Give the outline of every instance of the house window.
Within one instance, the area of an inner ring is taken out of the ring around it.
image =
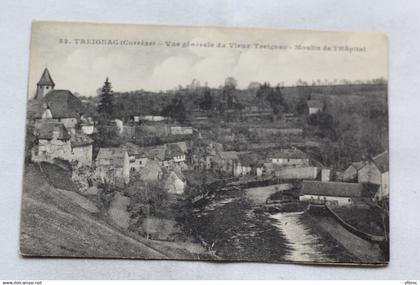
[[[132,173],[135,172],[135,168],[133,167],[132,166],[130,170]]]

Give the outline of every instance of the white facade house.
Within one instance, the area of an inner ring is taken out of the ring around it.
[[[309,115],[315,114],[323,111],[324,105],[322,101],[320,100],[308,100],[307,103],[308,107],[308,111]]]
[[[90,135],[94,133],[94,130],[95,128],[93,123],[86,123],[81,125],[81,129],[84,134]]]
[[[270,152],[269,151],[268,157],[269,161],[274,164],[283,166],[296,167],[308,166],[309,164],[309,157],[303,152],[299,150],[294,148],[289,148],[291,149],[284,149],[274,150]]]
[[[361,183],[352,183],[332,182],[310,181],[304,180],[302,184],[301,196],[299,198],[300,201],[306,201],[318,204],[328,204],[338,206],[342,206],[351,205],[360,201],[372,199],[376,193],[377,189],[368,186]]]

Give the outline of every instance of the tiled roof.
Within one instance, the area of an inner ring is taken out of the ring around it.
[[[61,140],[69,140],[70,136],[64,125],[62,123],[56,122],[47,121],[40,124],[37,131],[37,137],[40,139],[44,139],[51,140],[53,137],[54,130],[58,130],[58,136],[57,138]]]
[[[354,162],[350,165],[352,166],[357,170],[361,169],[365,164],[365,162],[361,161],[357,162]]]
[[[376,165],[381,172],[383,173],[389,171],[389,156],[388,151],[386,151],[374,157],[373,160]]]
[[[242,166],[252,166],[250,167],[258,166],[262,166],[264,162],[264,160],[259,154],[251,152],[252,153],[240,153],[239,156],[239,160]]]
[[[47,68],[45,68],[41,77],[37,84],[38,85],[42,85],[55,86],[55,84],[52,79],[50,74]]]
[[[161,167],[158,162],[157,162],[153,160],[148,160],[145,166],[139,170],[139,173],[142,178],[147,180],[152,179],[162,173],[162,171]]]
[[[39,112],[38,117],[42,116],[44,105],[49,107],[54,118],[78,118],[84,111],[84,107],[80,99],[75,96],[68,90],[53,90],[46,94],[47,95],[43,99],[43,104],[40,104],[41,110]]]
[[[74,147],[79,147],[83,146],[90,145],[94,142],[93,141],[90,137],[85,134],[80,132],[76,132],[76,133],[72,135],[70,140],[71,142],[71,146]]]
[[[184,153],[187,153],[188,149],[187,143],[184,141],[180,141],[182,142],[175,142],[174,144],[178,145],[180,148]]]
[[[324,196],[347,197],[373,197],[377,190],[377,188],[372,185],[367,185],[360,183],[352,183],[332,182],[310,181],[303,181],[302,188],[302,195],[319,195]]]
[[[127,151],[128,155],[132,156],[141,154],[145,153],[145,152],[144,148],[141,147],[130,142],[128,142],[123,145],[120,147]]]
[[[165,156],[166,159],[171,159],[175,157],[185,155],[185,154],[182,150],[177,144],[173,143],[169,144],[168,144],[166,149]]]
[[[96,158],[96,162],[101,166],[107,165],[117,167],[122,167],[124,164],[124,160],[126,151],[124,149],[117,147],[113,148],[100,148],[98,154]]]
[[[158,146],[143,147],[144,151],[149,159],[157,159],[161,161],[164,161],[165,159],[166,145],[156,145]]]

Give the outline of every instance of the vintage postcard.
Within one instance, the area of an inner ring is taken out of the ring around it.
[[[31,256],[282,262],[371,265],[386,265],[389,260],[389,165],[388,140],[388,41],[385,34],[263,29],[159,26],[85,23],[33,22],[31,39],[20,243],[21,255]]]

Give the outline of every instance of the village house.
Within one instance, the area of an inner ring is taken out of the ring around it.
[[[146,152],[143,148],[132,143],[129,142],[125,144],[120,147],[126,151],[129,157],[129,162],[130,174],[135,173],[145,166],[148,160],[148,156]]]
[[[323,111],[324,105],[322,101],[320,100],[309,100],[307,101],[308,111],[309,115],[315,114]]]
[[[93,158],[92,159],[93,151],[93,140],[88,136],[82,132],[78,131],[77,131],[73,134],[71,134],[71,138],[70,140],[72,152],[72,156],[71,161],[76,162],[78,166],[85,166],[83,165],[91,166]]]
[[[220,159],[218,153],[222,151],[223,151],[223,145],[219,143],[212,142],[207,140],[202,140],[203,147],[194,148],[197,150],[198,149],[202,149],[203,151],[202,155],[204,162],[204,168],[207,169],[213,169],[217,167],[219,159]]]
[[[359,162],[353,162],[348,168],[347,167],[343,173],[343,181],[346,182],[357,182],[358,178],[358,173],[361,168],[365,165],[365,162],[361,161]]]
[[[44,120],[37,128],[35,135],[37,139],[37,143],[32,150],[32,161],[44,161],[53,162],[56,157],[70,162],[74,162],[76,166],[91,165],[92,163],[92,146],[93,140],[81,133],[77,132],[70,135],[64,125],[64,124],[53,121]]]
[[[93,121],[91,117],[88,117],[86,118],[82,115],[80,119],[80,128],[83,133],[87,135],[90,135],[94,133],[95,131],[95,126]]]
[[[70,161],[72,156],[71,150],[70,135],[62,123],[51,121],[44,121],[35,129],[35,136],[37,140],[37,144],[32,148],[31,158],[33,162],[46,161],[53,161],[55,157]]]
[[[291,149],[278,149],[270,151],[267,156],[270,162],[277,165],[291,167],[295,167],[308,166],[309,164],[309,157],[303,152],[298,149],[294,148],[289,148]]]
[[[157,145],[153,146],[143,147],[143,150],[144,152],[147,156],[149,160],[153,160],[157,161],[160,165],[165,166],[169,165],[171,163],[167,160],[166,159],[166,155],[165,155],[167,147],[166,145]]]
[[[239,159],[235,164],[234,162],[233,170],[233,174],[235,177],[238,176],[243,176],[251,174],[252,168],[252,166],[250,162],[246,160],[245,160]],[[242,162],[240,161],[242,160]]]
[[[76,125],[81,116],[86,111],[80,99],[75,96],[68,90],[61,90],[55,89],[55,84],[47,68],[45,68],[41,77],[37,84],[37,88],[35,96],[35,100],[33,100],[28,108],[28,111],[31,117],[35,119],[35,126],[42,123],[41,121],[46,119],[53,121],[62,123],[69,132],[74,132]]]
[[[146,163],[145,167],[141,168],[138,173],[139,173],[140,177],[141,180],[149,182],[156,182],[162,179],[163,173],[161,165],[157,161],[153,160],[148,160]]]
[[[167,144],[165,155],[165,161],[168,161],[170,166],[170,163],[174,163],[182,167],[186,166],[185,162],[186,160],[186,154],[181,148],[178,144],[174,143],[169,143],[171,144]]]
[[[76,97],[68,90],[52,90],[45,95],[38,105],[38,112],[35,119],[41,120],[46,119],[52,120],[63,123],[66,129],[72,132],[74,131],[82,113],[84,112],[84,107],[81,101]]]
[[[359,169],[358,174],[358,183],[369,183],[379,185],[379,190],[376,196],[376,198],[380,200],[389,197],[389,156],[388,151],[386,151],[372,158],[367,160],[363,167]]]
[[[122,148],[116,147],[112,148],[100,148],[95,162],[96,166],[95,175],[103,182],[107,182],[113,184],[119,185],[123,185],[129,182],[130,178],[130,166],[129,157],[127,151]]]
[[[325,204],[333,206],[350,206],[362,202],[372,200],[378,188],[370,184],[354,183],[332,182],[310,181],[303,180],[301,194],[299,198],[300,201],[306,201],[318,204]]]
[[[238,163],[239,159],[238,152],[234,151],[222,151],[218,153],[217,157],[213,157],[217,165],[218,169],[222,171],[231,175],[234,175],[234,168],[237,163]]]
[[[49,69],[45,69],[38,83],[35,98],[29,107],[31,116],[34,120],[34,134],[37,140],[37,143],[32,150],[32,161],[52,161],[56,158],[60,158],[75,163],[77,166],[92,165],[92,145],[93,141],[85,134],[88,131],[82,129],[78,130],[77,126],[79,119],[83,118],[84,107],[81,101],[68,90],[58,90],[54,89],[55,85],[48,70]]]
[[[185,186],[186,184],[185,179],[180,171],[176,172],[177,171],[171,171],[166,178],[165,182],[164,183],[164,188],[168,193],[182,195],[184,192]]]
[[[251,152],[244,152],[238,154],[238,162],[235,164],[234,169],[234,176],[240,176],[251,175],[262,176],[263,172],[263,161],[258,154]]]

